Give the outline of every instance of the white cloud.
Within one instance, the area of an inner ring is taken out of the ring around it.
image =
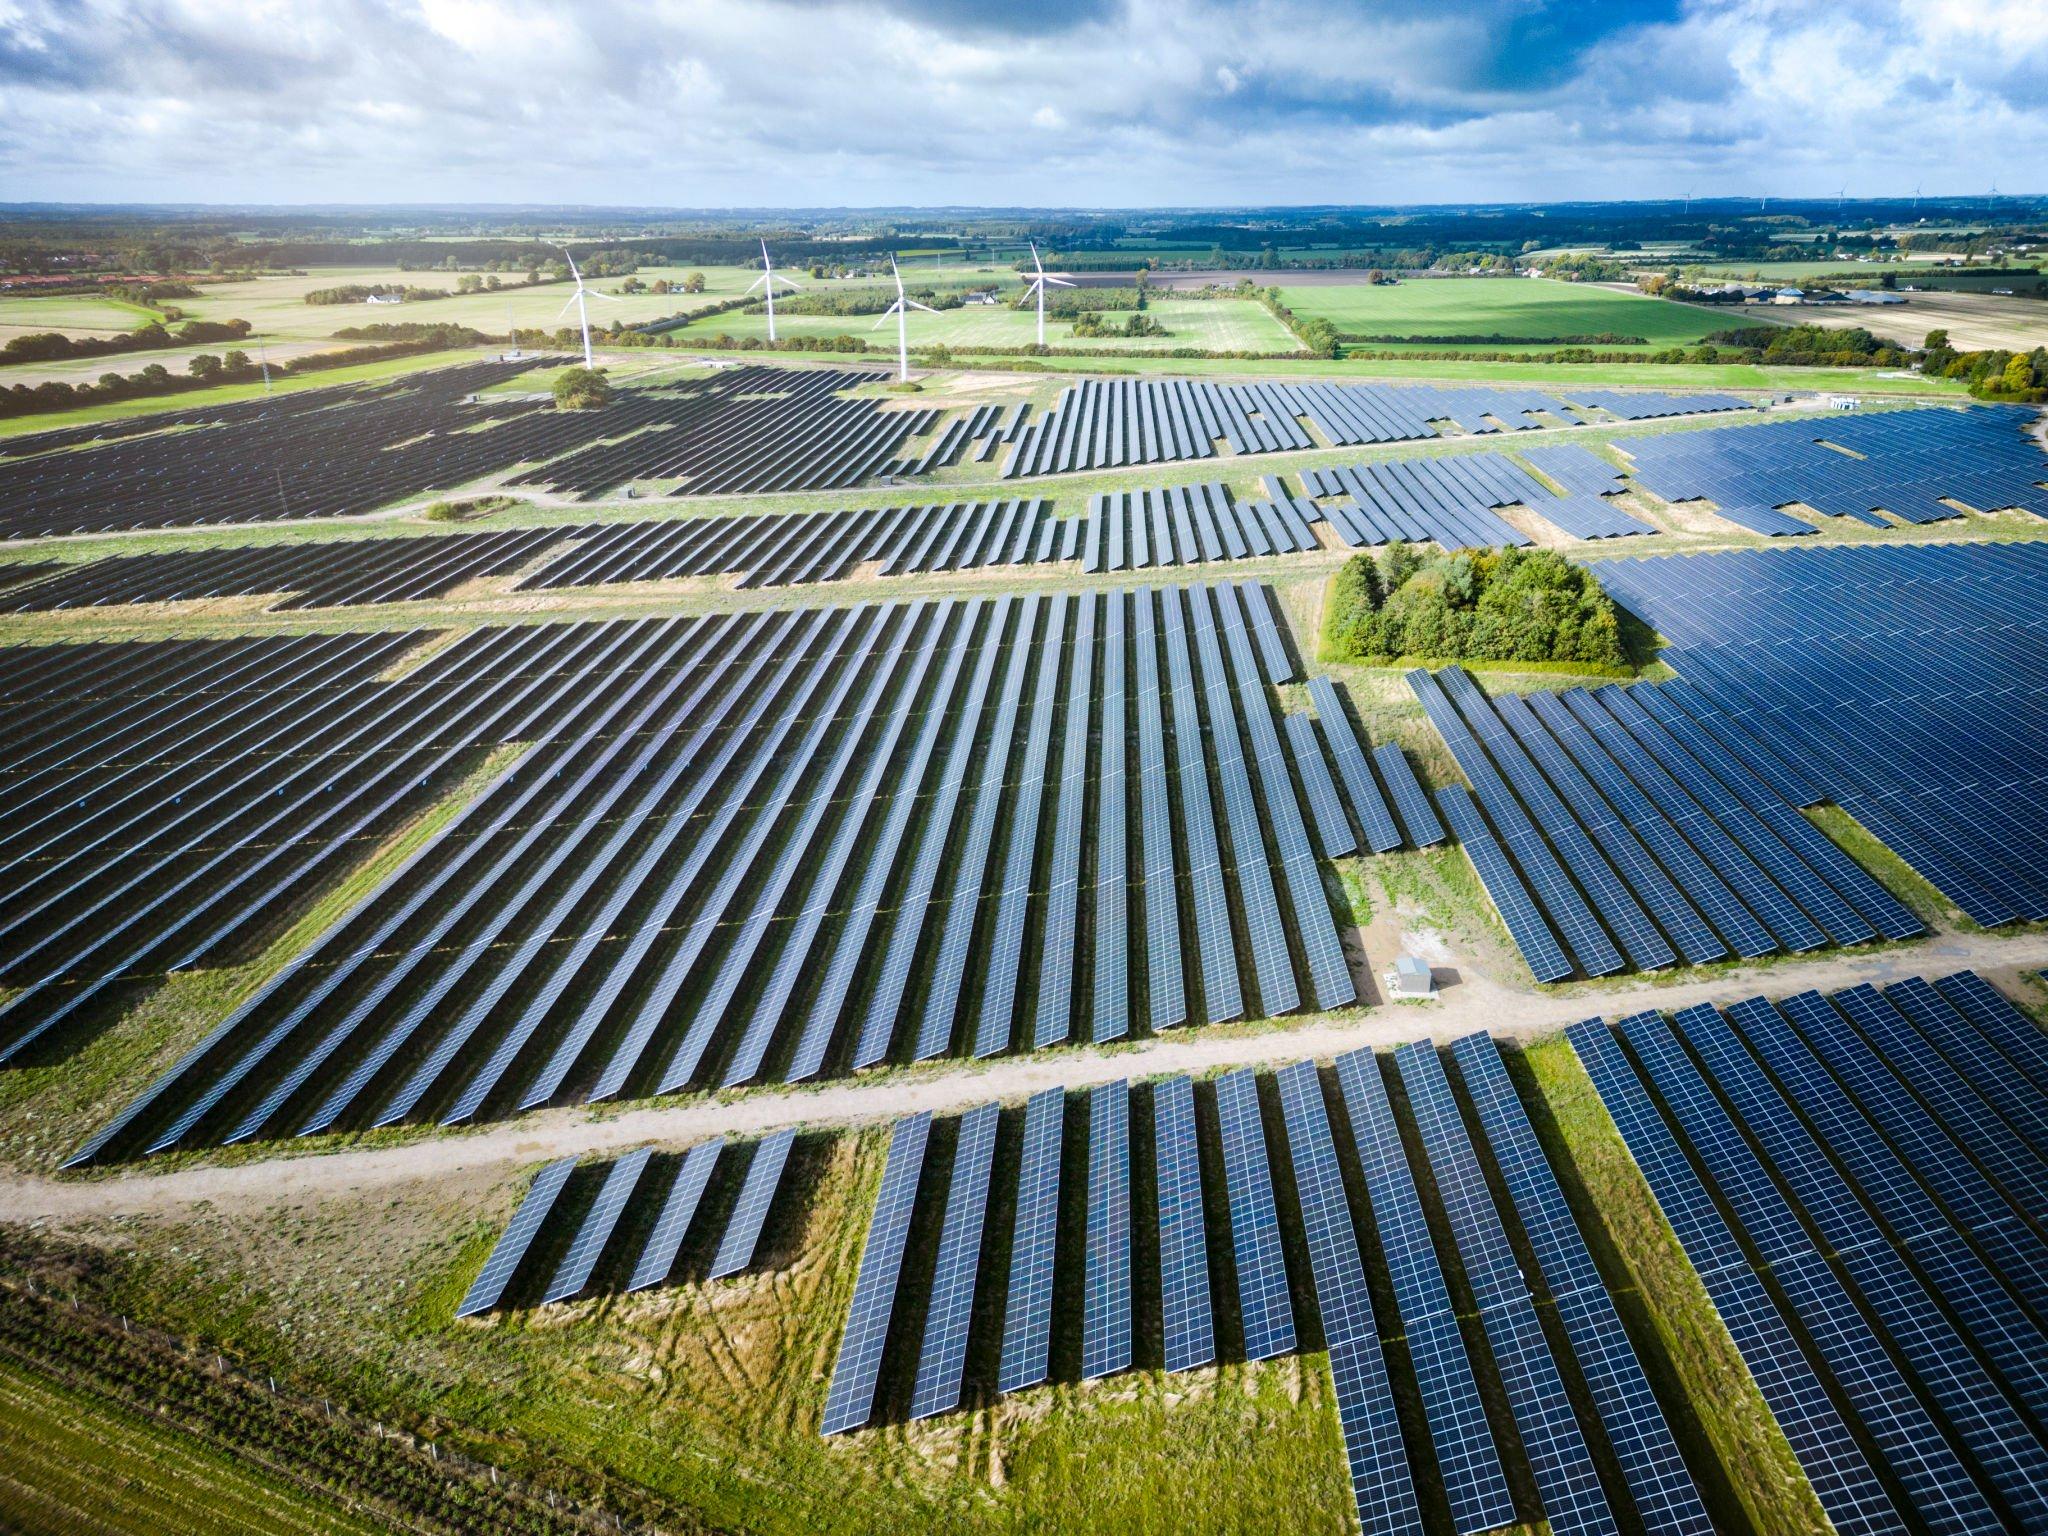
[[[2048,153],[2048,7],[2039,0],[1662,0],[1662,19],[1590,25],[1615,7],[1582,7],[1545,31],[1543,0],[1443,0],[1425,9],[1392,0],[1054,0],[1027,11],[978,0],[601,0],[569,7],[540,0],[0,0],[0,195],[23,200],[574,201],[645,205],[1005,203],[1051,205],[1644,197],[1668,189],[1783,195],[1935,188],[2032,187]],[[1026,162],[1014,156],[1016,124],[1059,134]]]

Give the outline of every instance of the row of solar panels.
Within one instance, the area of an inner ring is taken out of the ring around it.
[[[2048,1044],[2037,1025],[1968,971],[1944,979],[1741,1002],[1723,1013],[1710,1006],[1573,1026],[1568,1035],[1836,1530],[1959,1535],[2048,1528],[2048,1332],[2048,1240]]]
[[[535,745],[397,872],[265,984],[78,1155],[433,1119],[451,1123],[558,1102],[839,1072],[956,1052],[981,1055],[1356,1000],[1320,860],[1442,837],[1412,769],[1391,742],[1369,753],[1327,679],[1309,687],[1316,715],[1280,715],[1270,689],[1295,674],[1267,589],[1220,585],[702,616],[687,620],[480,632],[407,679],[445,734],[490,741],[515,718]],[[21,1043],[133,969],[117,944],[39,973],[0,1012]],[[381,701],[355,685],[334,698],[338,730]],[[174,791],[184,768],[168,765],[155,783]]]
[[[656,1158],[653,1148],[642,1148],[612,1162],[580,1169],[578,1157],[566,1157],[543,1167],[455,1311],[459,1318],[497,1310],[518,1287],[532,1289],[540,1306],[571,1300],[598,1288],[632,1292],[666,1284],[676,1273],[686,1242],[704,1252],[703,1279],[712,1280],[738,1275],[754,1264],[760,1240],[783,1184],[796,1132],[784,1129],[729,1154],[724,1138],[695,1146],[678,1159]],[[588,1202],[578,1202],[576,1183],[590,1184]]]
[[[42,581],[0,593],[0,612],[39,612],[126,604],[191,601],[275,593],[287,595],[271,606],[273,611],[420,600],[444,596],[465,583],[514,571],[548,553],[581,530],[559,527],[409,537],[182,550],[107,557],[80,564],[51,564]]]
[[[1441,790],[1437,798],[1537,981],[1664,967],[1917,936],[1925,930],[1921,921],[1799,812],[1814,799],[1767,749],[1682,687],[1646,685],[1488,698],[1461,668],[1410,672],[1408,681],[1472,787]]]
[[[1609,592],[1672,642],[1664,657],[1681,672],[1695,698],[1781,765],[1796,765],[1805,804],[1825,795],[1893,849],[1979,925],[2048,918],[2048,821],[2038,813],[2039,786],[2048,776],[2048,551],[2035,544],[1957,544],[1791,549],[1602,563],[1598,573]]]
[[[1084,380],[1068,386],[1052,408],[1017,434],[1002,471],[1005,478],[1214,457],[1221,442],[1236,454],[1302,450],[1436,437],[1435,423],[1449,421],[1474,434],[1583,423],[1564,395],[1499,387],[1314,383],[1220,384],[1167,378],[1163,380]],[[1571,398],[1631,421],[1673,414],[1747,409],[1750,403],[1727,395],[1572,394]]]
[[[1785,421],[1633,439],[1619,444],[1634,460],[1636,481],[1669,501],[1712,500],[1722,517],[1768,536],[1816,533],[1814,524],[1779,509],[1795,503],[1880,528],[1893,526],[1880,512],[1907,523],[1922,524],[1960,517],[1959,504],[1984,513],[2017,508],[2048,517],[2048,460],[2025,432],[2025,413],[1999,408],[1925,408],[1857,416]]]
[[[828,1436],[897,1414],[920,1419],[961,1405],[969,1358],[989,1360],[998,1394],[1042,1383],[1053,1373],[1055,1330],[1063,1330],[1083,1381],[1141,1364],[1136,1314],[1157,1298],[1161,1367],[1173,1373],[1227,1358],[1262,1359],[1295,1351],[1301,1336],[1292,1295],[1311,1292],[1331,1369],[1360,1525],[1366,1533],[1421,1531],[1418,1482],[1440,1484],[1460,1536],[1512,1524],[1519,1517],[1501,1450],[1518,1444],[1541,1508],[1522,1512],[1562,1533],[1618,1531],[1630,1514],[1647,1533],[1707,1533],[1713,1526],[1493,1041],[1479,1033],[1451,1047],[1472,1110],[1469,1124],[1434,1046],[1418,1041],[1392,1053],[1420,1160],[1411,1160],[1379,1057],[1360,1049],[1335,1061],[1336,1117],[1314,1062],[1295,1063],[1264,1081],[1247,1068],[1199,1086],[1179,1077],[1153,1083],[1138,1107],[1150,1110],[1149,1147],[1132,1142],[1132,1094],[1121,1081],[1088,1092],[1086,1134],[1064,1153],[1064,1090],[1035,1095],[1010,1129],[1017,1148],[1015,1197],[991,1198],[1000,1106],[987,1104],[956,1122],[949,1164],[929,1113],[896,1123],[820,1428]],[[1002,1306],[976,1305],[983,1249],[1009,1253]],[[917,1355],[890,1376],[910,1383],[906,1401],[878,1400],[891,1346]],[[1367,1271],[1385,1273],[1398,1316],[1377,1320]],[[1055,1293],[1079,1295],[1078,1333],[1052,1314]],[[1555,1349],[1536,1311],[1539,1297],[1555,1308],[1565,1348]],[[1594,1412],[1580,1416],[1564,1383],[1566,1368],[1583,1380]],[[1014,1208],[1007,1251],[987,1218],[991,1205]],[[1082,1272],[1063,1281],[1057,1271],[1062,1230]],[[1510,1229],[1519,1229],[1537,1271],[1524,1275]],[[933,1251],[930,1273],[905,1274],[911,1252]],[[1433,1233],[1422,1187],[1433,1187],[1443,1222]],[[1134,1275],[1134,1253],[1155,1254],[1156,1277]],[[1308,1274],[1289,1277],[1288,1250],[1306,1251]],[[1406,1372],[1381,1341],[1405,1338]],[[1148,1172],[1153,1198],[1140,1209],[1132,1195]],[[1462,1273],[1466,1296],[1453,1295],[1445,1270]],[[929,1295],[920,1321],[904,1291]],[[1598,1446],[1619,1476],[1602,1478]],[[1490,1160],[1506,1199],[1488,1187]]]

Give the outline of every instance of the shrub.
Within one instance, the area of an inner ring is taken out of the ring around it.
[[[554,384],[553,392],[557,408],[568,410],[597,409],[607,404],[613,399],[613,389],[600,371],[580,366],[574,366],[564,370]]]

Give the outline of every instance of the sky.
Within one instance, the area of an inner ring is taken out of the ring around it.
[[[0,202],[404,203],[501,202],[683,208],[955,205],[1105,207],[1504,202],[1675,197],[1878,195],[2048,191],[2048,0],[1182,0],[18,0],[0,0]]]

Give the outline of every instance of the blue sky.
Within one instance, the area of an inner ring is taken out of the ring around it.
[[[1555,200],[1675,196],[1877,194],[2048,189],[2048,0],[944,0],[0,0],[0,201],[533,202],[689,207],[942,204],[1104,206]]]

